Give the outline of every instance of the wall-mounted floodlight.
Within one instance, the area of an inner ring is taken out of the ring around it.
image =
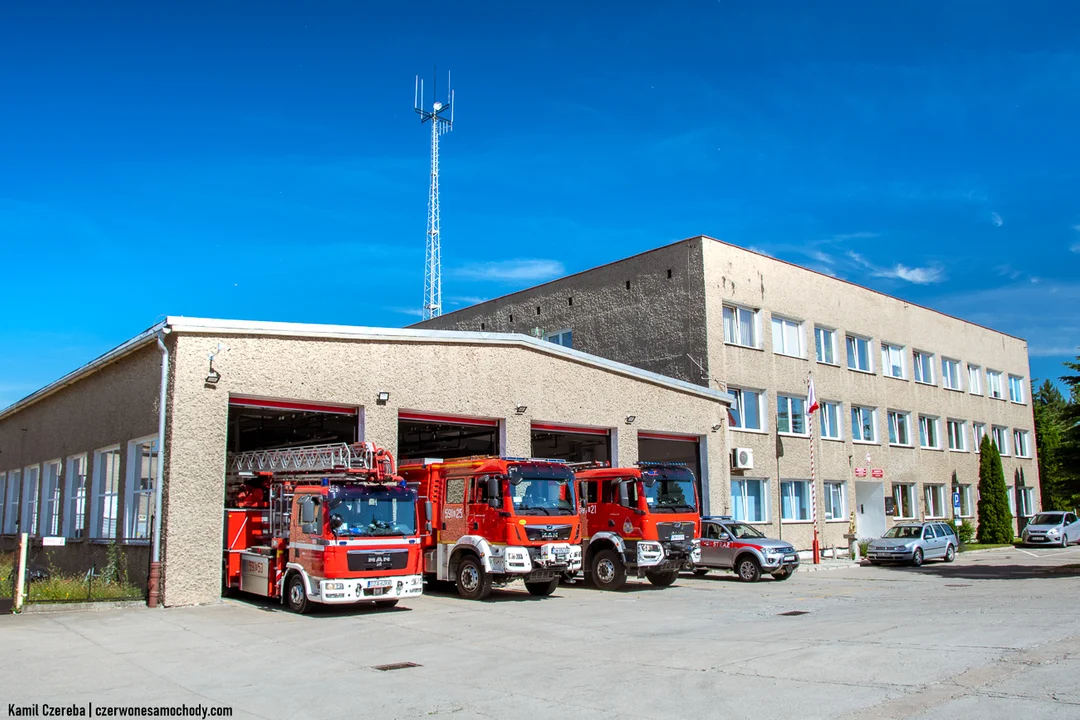
[[[525,405],[517,405],[515,408],[515,413],[518,415],[523,415],[527,411],[528,407]]]
[[[634,423],[636,419],[636,416],[632,415],[627,415],[625,419],[626,424],[630,425]]]
[[[714,425],[711,428],[713,432],[716,432],[722,429],[723,425],[719,423]]]
[[[379,391],[377,394],[377,405],[386,405],[389,399],[390,395],[389,391]]]

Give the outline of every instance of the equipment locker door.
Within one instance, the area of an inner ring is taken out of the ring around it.
[[[456,477],[452,478],[446,478],[443,484],[444,500],[442,504],[442,516],[440,520],[438,539],[440,543],[456,543],[459,538],[466,533],[466,521],[465,504],[468,479],[464,477]]]

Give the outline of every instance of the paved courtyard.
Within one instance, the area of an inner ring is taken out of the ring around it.
[[[661,590],[642,583],[614,595],[577,586],[561,587],[552,598],[535,599],[522,592],[496,592],[491,602],[471,603],[446,594],[430,594],[394,611],[335,611],[300,617],[260,603],[229,601],[213,606],[152,611],[142,608],[76,613],[27,614],[0,619],[0,709],[33,703],[115,705],[198,704],[232,706],[233,717],[524,718],[839,718],[875,720],[883,718],[1080,718],[1080,548],[1023,551],[1010,549],[962,555],[953,565],[930,563],[922,569],[866,567],[797,574],[787,582],[739,583],[731,575],[685,576],[673,587]],[[421,666],[381,672],[372,666],[408,662]]]

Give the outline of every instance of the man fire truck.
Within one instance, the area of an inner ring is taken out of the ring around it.
[[[424,518],[435,525],[436,532],[424,540],[423,570],[429,580],[453,581],[462,598],[480,600],[489,595],[493,585],[501,586],[520,578],[531,595],[548,596],[556,589],[562,572],[575,572],[581,568],[580,520],[571,468],[562,462],[517,458],[482,457],[418,463],[400,467],[406,480],[417,483],[420,497],[428,499],[433,513]]]
[[[586,579],[602,590],[619,590],[625,583],[629,572],[646,577],[652,584],[663,587],[673,584],[682,568],[689,570],[700,556],[700,521],[695,480],[692,472],[682,464],[639,462],[636,467],[626,468],[599,467],[595,464],[574,464],[580,491],[586,503],[584,568]]]
[[[400,598],[422,595],[420,568],[421,539],[418,533],[417,495],[396,472],[391,454],[369,442],[350,444],[343,443],[231,454],[228,459],[225,565],[225,590],[234,589],[284,601],[294,612],[305,613],[313,603],[339,604],[372,603],[380,607],[394,607]]]

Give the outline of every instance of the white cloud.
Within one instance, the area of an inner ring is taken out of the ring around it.
[[[448,298],[448,300],[451,304],[458,305],[473,305],[482,303],[487,301],[489,298],[477,296],[453,296]]]
[[[943,281],[946,277],[944,271],[940,266],[926,267],[909,267],[898,263],[890,268],[876,266],[860,254],[854,251],[848,251],[847,256],[856,263],[876,277],[898,279],[917,284],[931,284]]]
[[[388,307],[384,310],[400,314],[419,317],[423,317],[423,309],[419,308],[395,307]]]
[[[990,218],[993,223],[998,227],[1002,226],[1004,222],[1001,216],[996,212],[991,212]]]
[[[855,239],[870,239],[879,237],[879,233],[873,232],[862,231],[858,232],[833,235],[830,239],[831,241],[840,242]]]
[[[511,260],[480,263],[475,263],[452,270],[451,274],[457,277],[474,280],[492,280],[500,282],[534,282],[547,280],[565,274],[565,269],[562,263],[556,260],[538,259],[515,259]]]

